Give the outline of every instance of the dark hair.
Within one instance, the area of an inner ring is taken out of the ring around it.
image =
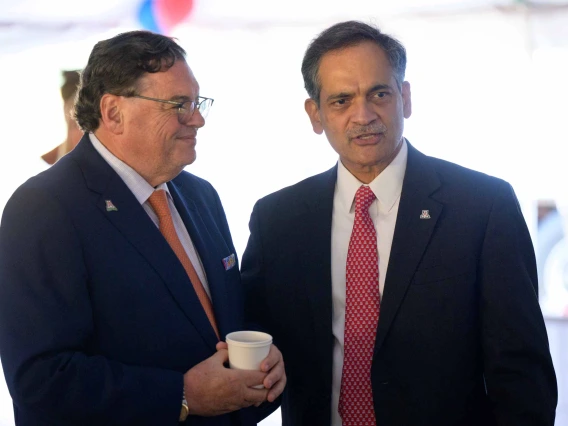
[[[80,84],[80,70],[62,70],[63,83],[61,86],[61,95],[64,102],[66,102],[70,99],[74,98],[76,94]]]
[[[82,130],[86,132],[94,132],[98,127],[101,116],[100,107],[100,101],[103,95],[107,93],[124,96],[132,96],[136,94],[138,80],[146,73],[154,73],[169,69],[178,60],[185,60],[186,52],[172,38],[146,31],[132,31],[120,34],[110,39],[98,42],[94,47],[90,55],[87,65],[81,75],[81,84],[75,104],[74,116]]]
[[[371,41],[377,44],[386,54],[394,73],[397,84],[401,87],[404,79],[406,64],[406,51],[404,47],[398,40],[382,32],[376,27],[357,21],[347,21],[333,25],[318,35],[309,45],[304,56],[301,69],[304,81],[305,88],[311,98],[319,105],[319,101],[321,89],[321,83],[319,79],[319,67],[322,57],[328,52],[353,46],[365,41]]]

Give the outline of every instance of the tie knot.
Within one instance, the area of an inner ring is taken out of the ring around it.
[[[355,197],[355,210],[356,212],[368,214],[368,210],[370,206],[375,199],[375,195],[372,191],[369,186],[362,185],[357,191]]]
[[[158,218],[162,218],[170,215],[170,212],[168,204],[165,190],[159,189],[161,190],[155,190],[148,199],[148,201],[155,212],[157,214]]]

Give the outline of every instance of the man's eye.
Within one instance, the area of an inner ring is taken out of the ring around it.
[[[389,94],[386,92],[377,92],[376,94],[375,92],[375,97],[379,98],[383,98],[387,96]]]
[[[347,99],[338,99],[332,103],[332,105],[337,106],[342,106],[346,105],[347,101]]]

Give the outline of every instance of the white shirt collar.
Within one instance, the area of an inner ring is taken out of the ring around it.
[[[390,211],[401,194],[402,186],[406,168],[408,151],[406,140],[403,140],[403,145],[397,155],[389,165],[371,182],[368,185],[376,196],[380,206],[381,210]],[[338,164],[337,181],[336,190],[339,196],[339,201],[345,210],[350,211],[354,208],[354,202],[355,194],[361,185],[366,185],[353,176],[340,160]]]
[[[172,198],[166,183],[161,184],[155,188],[150,185],[143,177],[132,168],[112,154],[98,139],[92,132],[89,136],[91,142],[96,150],[121,178],[132,192],[140,204],[144,204],[153,192],[157,189],[161,189],[165,190],[169,198]]]

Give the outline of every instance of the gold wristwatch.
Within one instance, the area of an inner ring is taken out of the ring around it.
[[[182,401],[181,410],[179,418],[179,422],[184,422],[187,418],[189,414],[189,410],[188,406],[187,401],[184,394]]]

